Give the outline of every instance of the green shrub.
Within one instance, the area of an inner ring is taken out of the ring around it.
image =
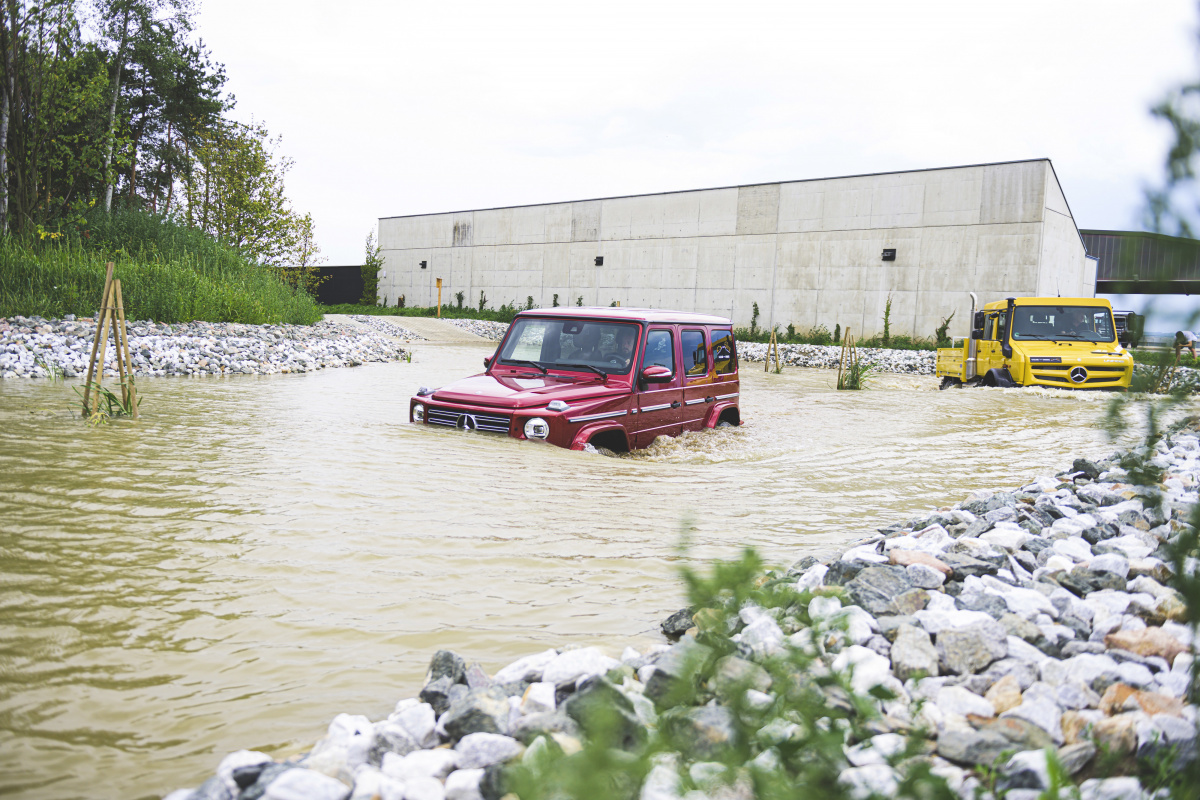
[[[935,340],[938,347],[951,347],[953,343],[948,336],[948,332],[949,326],[955,315],[953,311],[949,316],[943,319],[942,323],[935,331]]]

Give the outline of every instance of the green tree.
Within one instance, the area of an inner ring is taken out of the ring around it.
[[[306,217],[294,211],[285,194],[285,176],[293,165],[292,160],[277,154],[280,137],[272,138],[263,123],[243,124],[223,119],[216,129],[205,134],[191,154],[194,160],[190,173],[183,180],[184,216],[188,224],[206,231],[220,242],[234,247],[260,264],[285,265],[294,262],[302,250]]]
[[[106,69],[102,51],[83,41],[73,0],[49,0],[41,5],[6,0],[0,8],[0,43],[5,67],[2,96],[0,100],[0,138],[6,146],[0,149],[0,218],[5,231],[34,232],[50,222],[77,213],[87,205],[103,175],[103,136],[100,126],[106,83]]]
[[[374,230],[367,234],[365,245],[365,255],[362,273],[364,288],[364,292],[360,302],[365,305],[378,305],[378,275],[383,266],[382,249],[376,241]],[[399,304],[403,308],[403,298]],[[458,305],[461,305],[461,297]]]

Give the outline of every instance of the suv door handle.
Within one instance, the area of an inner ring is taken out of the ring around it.
[[[671,408],[675,409],[681,407],[681,403],[679,401],[675,401],[671,403]]]
[[[705,397],[705,402],[707,403],[711,403],[715,401],[715,397]]]

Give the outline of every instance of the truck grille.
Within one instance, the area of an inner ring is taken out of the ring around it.
[[[428,407],[426,413],[426,419],[428,423],[468,430],[475,430],[508,434],[511,426],[511,416],[486,413],[468,412],[451,409]]]

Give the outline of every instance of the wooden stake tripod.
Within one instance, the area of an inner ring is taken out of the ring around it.
[[[775,368],[777,373],[781,371],[779,356],[779,352],[776,333],[773,328],[767,346],[766,356],[764,360],[764,371],[769,371],[773,351],[775,363]]]
[[[848,376],[858,364],[858,355],[856,346],[852,335],[849,328],[847,328],[843,338],[843,344],[839,364],[837,382],[837,388],[840,389],[844,388],[844,373]]]
[[[103,377],[105,356],[110,327],[112,333],[123,405],[134,419],[138,418],[137,397],[128,345],[126,325],[120,279],[113,280],[114,263],[108,262],[102,300],[83,395],[83,415],[89,417],[97,414],[100,400],[100,384]]]

